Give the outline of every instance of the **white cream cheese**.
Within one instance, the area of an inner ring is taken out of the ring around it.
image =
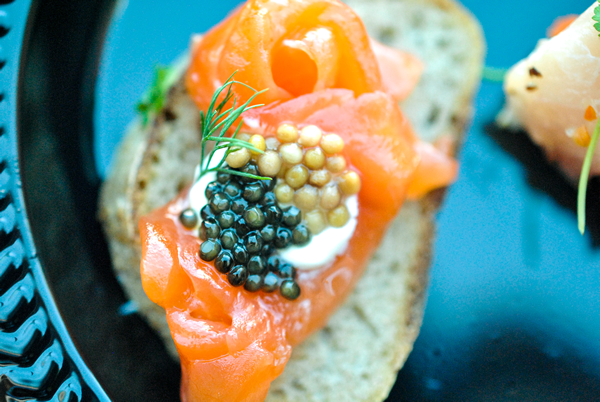
[[[350,220],[341,228],[328,227],[320,233],[312,236],[311,240],[306,246],[291,246],[285,249],[279,251],[280,256],[298,269],[310,270],[319,268],[331,262],[346,250],[348,243],[354,232],[357,224],[358,208],[358,201],[357,196],[347,197],[345,204],[350,214]]]
[[[319,268],[332,262],[335,258],[346,250],[348,243],[356,228],[358,212],[358,201],[357,196],[351,196],[346,199],[345,204],[350,214],[350,220],[341,228],[328,227],[320,233],[312,236],[311,240],[306,246],[291,246],[285,249],[279,251],[280,256],[297,269],[304,270],[311,270]],[[190,207],[195,210],[197,215],[208,202],[205,195],[205,190],[208,184],[216,179],[216,174],[212,172],[205,175],[191,187],[189,194]],[[195,178],[199,173],[199,169],[197,168]],[[212,160],[221,160],[218,157]]]

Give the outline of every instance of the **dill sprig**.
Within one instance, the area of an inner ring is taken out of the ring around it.
[[[251,178],[259,180],[271,180],[271,178],[246,173],[228,168],[225,161],[229,154],[243,148],[259,153],[263,153],[263,151],[253,146],[249,142],[236,138],[243,122],[239,122],[231,137],[224,137],[243,112],[264,105],[260,104],[249,106],[255,97],[267,90],[258,91],[244,83],[233,80],[234,72],[214,94],[206,112],[200,111],[201,127],[201,159],[197,181],[204,175],[210,172],[222,172]],[[255,93],[243,104],[236,107],[237,98],[232,94],[232,88],[234,84],[242,85]],[[211,162],[218,150],[225,150],[221,159],[215,166],[211,167]],[[215,142],[214,147],[205,159],[205,148],[209,141]],[[227,93],[219,103],[219,98],[226,89]],[[227,109],[223,110],[232,99],[232,106]]]
[[[585,156],[579,181],[578,190],[577,206],[578,226],[579,231],[583,235],[585,231],[585,225],[586,219],[585,215],[586,207],[586,198],[588,181],[594,152],[600,135],[600,118],[596,121],[596,125]],[[597,32],[598,31],[600,37],[600,0],[598,0],[599,5],[594,8],[594,15],[592,20],[597,22],[593,25]]]

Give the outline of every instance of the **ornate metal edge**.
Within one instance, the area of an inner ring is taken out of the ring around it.
[[[0,396],[9,401],[109,401],[108,397],[80,357],[63,323],[47,285],[36,251],[29,227],[21,186],[17,142],[17,98],[21,56],[28,20],[31,16],[32,6],[31,0],[0,0],[0,383]]]

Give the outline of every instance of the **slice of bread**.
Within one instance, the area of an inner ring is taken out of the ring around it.
[[[417,336],[423,315],[425,288],[434,232],[434,217],[444,192],[438,191],[417,202],[406,202],[352,295],[331,318],[327,326],[295,348],[283,374],[272,383],[267,401],[380,401],[385,399]],[[176,355],[163,310],[148,300],[143,291],[140,278],[140,248],[137,224],[139,217],[166,203],[191,182],[194,169],[199,160],[199,113],[179,80],[171,89],[162,112],[144,129],[135,121],[130,128],[113,163],[112,172],[102,188],[100,214],[109,242],[115,271],[128,296],[138,304],[139,311],[161,335],[170,351]],[[460,6],[448,0],[347,0],[348,4],[358,12],[373,37],[387,44],[414,53],[425,62],[426,68],[421,82],[402,106],[421,138],[433,141],[443,136],[450,136],[459,143],[472,110],[470,103],[478,85],[484,50],[481,30],[473,18]]]

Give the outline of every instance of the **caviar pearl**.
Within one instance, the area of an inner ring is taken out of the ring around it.
[[[284,203],[289,203],[293,200],[294,192],[292,188],[289,185],[285,184],[280,184],[282,185],[278,185],[275,189],[275,195],[279,202]]]
[[[292,142],[297,140],[298,136],[298,131],[296,127],[290,124],[281,124],[278,128],[276,134],[278,140],[282,142]]]
[[[247,265],[248,270],[249,274],[263,274],[266,268],[266,265],[263,258],[260,256],[255,256],[251,257]]]
[[[213,217],[214,215],[211,210],[209,205],[207,203],[200,211],[200,216],[202,220],[205,220],[209,218],[209,217]]]
[[[230,174],[223,172],[217,172],[216,177],[217,177],[217,181],[222,184],[225,184],[230,180],[231,176]]]
[[[297,207],[293,206],[292,206],[290,207],[289,207],[284,211],[282,220],[285,225],[289,227],[294,227],[300,223],[302,218],[301,213],[301,212]]]
[[[234,229],[227,229],[222,231],[220,241],[221,239],[221,244],[224,249],[232,249],[239,240],[239,238],[237,234]]]
[[[244,284],[248,277],[248,273],[246,268],[242,265],[238,265],[233,267],[227,276],[229,283],[233,286],[240,286]]]
[[[290,278],[294,279],[296,276],[296,271],[294,267],[289,264],[285,263],[284,263],[279,266],[279,268],[276,273],[279,277],[284,278]]]
[[[313,169],[321,169],[325,164],[326,158],[325,154],[321,148],[318,147],[307,150],[304,157],[304,163],[308,168]]]
[[[337,228],[344,226],[350,219],[350,215],[348,210],[345,205],[342,205],[332,210],[328,214],[328,220],[330,225]]]
[[[316,188],[308,184],[297,190],[294,196],[294,204],[302,210],[309,211],[315,208],[319,202],[318,193]]]
[[[226,250],[222,250],[218,256],[215,261],[215,267],[219,272],[224,273],[228,273],[232,268],[234,263],[234,259],[232,253]]]
[[[298,284],[294,280],[290,279],[287,279],[281,282],[280,288],[280,292],[285,299],[293,300],[297,299],[300,295],[300,288]]]
[[[266,219],[265,215],[259,207],[255,206],[250,208],[244,212],[244,219],[248,227],[255,229],[259,229],[263,227],[266,223]]]
[[[280,227],[277,231],[274,241],[274,245],[278,248],[285,248],[289,245],[290,245],[292,238],[292,234],[290,230],[286,228]]]
[[[327,158],[326,165],[326,167],[330,172],[335,173],[340,173],[346,169],[346,161],[344,157],[340,155],[335,155]]]
[[[214,194],[209,203],[211,211],[215,214],[217,214],[227,210],[230,208],[230,201],[225,193],[221,192]]]
[[[307,226],[312,234],[315,235],[321,233],[327,226],[327,221],[325,217],[321,211],[317,210],[309,211],[305,216]]]
[[[263,241],[259,233],[260,232],[250,232],[244,239],[244,244],[245,248],[248,252],[252,254],[259,253],[261,250],[263,245]]]
[[[276,232],[274,226],[269,224],[262,228],[260,232],[261,234],[262,239],[266,242],[271,242],[275,237]]]
[[[312,147],[318,145],[321,139],[322,135],[322,131],[318,127],[313,125],[309,125],[302,128],[300,132],[300,137],[298,142],[302,145],[306,147]]]
[[[344,144],[343,140],[339,135],[335,134],[327,134],[322,138],[320,143],[321,147],[326,153],[331,155],[339,153],[343,150]]]
[[[287,143],[289,144],[284,144],[280,146],[279,150],[282,160],[287,163],[293,165],[297,164],[301,162],[303,158],[303,151],[297,143]]]
[[[240,168],[247,164],[250,160],[251,156],[250,151],[246,148],[242,148],[230,153],[226,158],[227,165],[232,168]]]
[[[292,239],[294,244],[297,245],[301,246],[307,244],[310,240],[310,236],[309,231],[307,227],[303,225],[297,225],[292,231]]]
[[[226,229],[232,227],[235,222],[236,218],[236,214],[231,211],[228,210],[223,212],[217,217],[217,221],[222,229]]]
[[[188,229],[192,229],[196,227],[198,223],[198,217],[194,210],[190,208],[187,208],[180,213],[179,219],[181,223],[184,227]]]
[[[202,224],[203,234],[206,238],[211,239],[217,238],[220,236],[220,232],[221,230],[216,219],[212,217],[205,220],[204,220]]]
[[[264,152],[266,149],[266,145],[264,137],[260,135],[256,134],[251,136],[248,142],[254,147],[260,151]],[[262,152],[257,152],[253,150],[249,152],[253,155],[260,155],[261,153]]]
[[[361,186],[361,182],[360,178],[356,172],[352,171],[348,171],[343,174],[338,180],[338,185],[341,191],[346,195],[353,195],[358,193]]]
[[[307,168],[302,165],[296,165],[286,171],[285,176],[285,180],[288,185],[293,189],[297,189],[303,186],[307,182],[309,174]]]
[[[323,209],[330,210],[338,206],[341,200],[341,194],[339,188],[335,185],[330,185],[323,188],[321,195],[320,205]]]
[[[233,249],[232,250],[232,254],[236,262],[240,264],[246,264],[248,260],[248,253],[246,249],[243,244],[237,243],[239,244],[234,245]]]
[[[260,290],[263,285],[263,279],[261,275],[249,275],[244,284],[244,289],[251,292],[255,292],[259,290]]]
[[[275,177],[279,172],[281,168],[282,162],[281,158],[278,152],[269,150],[259,157],[258,162],[258,169],[261,175],[272,177]]]
[[[264,189],[262,185],[258,182],[247,185],[243,191],[243,197],[246,201],[251,202],[256,202],[260,200],[264,195]]]
[[[320,169],[322,170],[318,170],[314,171],[310,174],[309,181],[310,184],[318,187],[322,187],[331,181],[331,174],[328,170]]]
[[[272,272],[268,272],[265,276],[263,281],[262,290],[269,293],[274,291],[277,290],[279,280],[277,276]]]
[[[221,247],[217,240],[210,239],[205,241],[201,244],[200,251],[200,255],[203,260],[208,261],[212,261],[217,257],[221,250]]]

